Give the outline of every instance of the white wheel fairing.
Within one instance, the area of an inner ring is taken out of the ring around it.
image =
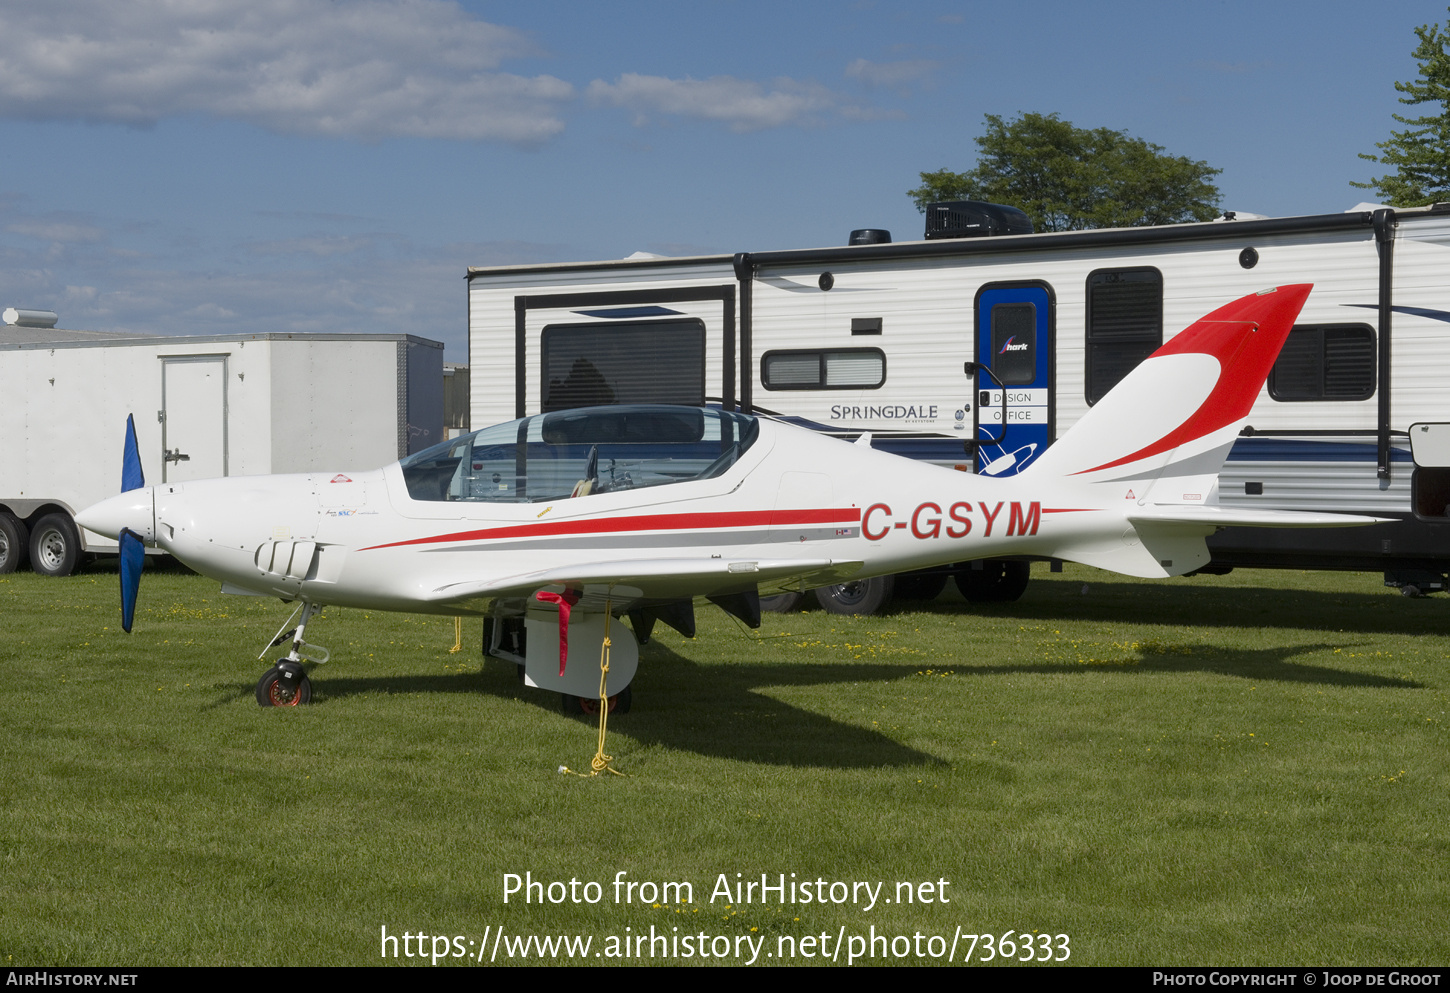
[[[605,615],[572,613],[568,625],[568,660],[563,676],[559,674],[559,630],[557,610],[541,608],[528,610],[526,615],[527,653],[525,667],[525,684],[582,698],[599,698],[600,655],[605,633]],[[638,645],[626,622],[611,618],[609,622],[610,650],[607,695],[618,694],[633,681],[638,665]]]

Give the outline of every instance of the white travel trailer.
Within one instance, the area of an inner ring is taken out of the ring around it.
[[[1371,528],[1298,531],[1227,529],[1210,539],[1214,572],[1243,566],[1383,571],[1387,582],[1414,591],[1444,590],[1450,568],[1450,459],[1411,456],[1411,427],[1450,419],[1450,204],[1403,210],[1367,207],[1337,214],[1057,233],[1024,233],[1023,214],[1010,208],[965,203],[932,206],[925,240],[892,244],[884,231],[854,232],[850,246],[686,258],[637,257],[618,261],[469,269],[473,424],[486,424],[540,412],[607,402],[666,402],[710,405],[775,416],[848,439],[869,432],[876,447],[973,473],[1012,474],[1024,468],[1142,359],[1205,312],[1261,288],[1309,281],[1315,288],[1218,481],[1217,502],[1269,509],[1365,513],[1393,520]],[[987,561],[959,566],[957,583],[973,599],[1013,599],[1027,584],[1027,563]],[[848,610],[879,605],[893,594],[889,579],[819,594],[828,606]],[[936,595],[943,576],[896,577],[896,595]]]
[[[115,553],[116,541],[76,528],[74,514],[121,490],[121,461],[127,416],[133,414],[144,473],[151,484],[225,476],[298,472],[332,472],[360,466],[380,466],[443,440],[443,343],[413,336],[263,333],[228,336],[129,337],[115,334],[0,327],[0,532],[0,573],[12,571],[28,560],[37,573],[68,575],[84,553]]]

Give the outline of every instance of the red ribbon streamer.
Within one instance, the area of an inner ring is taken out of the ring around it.
[[[571,609],[579,600],[579,593],[568,590],[561,594],[541,590],[536,592],[535,599],[541,602],[554,603],[558,605],[559,617],[560,666],[559,671],[560,677],[564,675],[567,662],[568,646],[568,622]]]

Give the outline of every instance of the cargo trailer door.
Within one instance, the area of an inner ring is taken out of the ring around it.
[[[226,394],[227,358],[224,354],[203,356],[163,357],[162,402],[160,413],[163,454],[163,483],[228,476],[227,401]]]

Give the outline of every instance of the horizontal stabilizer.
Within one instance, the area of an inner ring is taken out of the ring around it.
[[[1149,505],[1125,510],[1127,527],[1119,534],[1077,539],[1053,550],[1054,557],[1137,577],[1162,578],[1186,574],[1207,565],[1212,560],[1204,539],[1222,527],[1352,527],[1378,523],[1381,519],[1368,516],[1245,509],[1215,505]]]
[[[1190,528],[1180,524],[1161,525],[1140,522],[1117,536],[1104,535],[1096,539],[1085,539],[1054,549],[1054,557],[1126,575],[1144,578],[1166,578],[1191,572],[1208,564],[1211,558],[1204,539],[1214,528],[1202,525]]]
[[[1381,522],[1386,519],[1359,515],[1247,509],[1217,505],[1150,505],[1129,510],[1126,516],[1130,522],[1157,525],[1176,525],[1218,528],[1227,527],[1318,528],[1363,526]]]

